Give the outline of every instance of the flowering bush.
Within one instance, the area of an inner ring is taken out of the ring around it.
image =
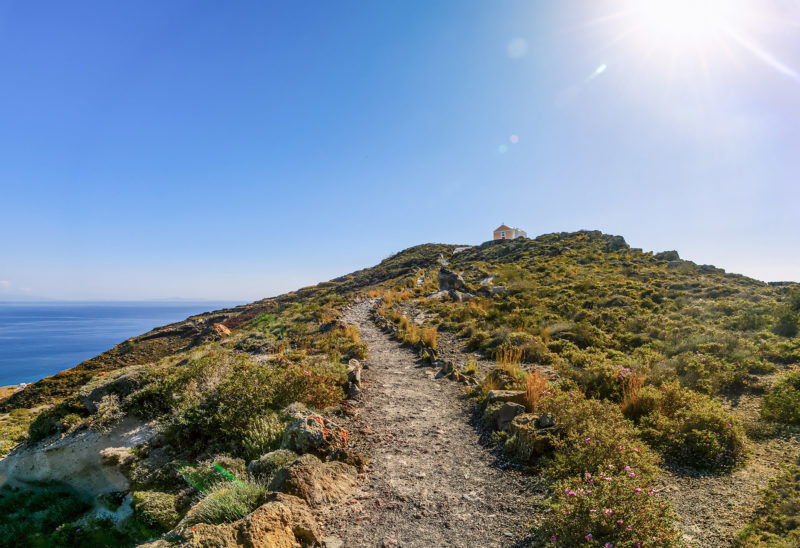
[[[613,546],[617,548],[639,548],[647,546],[682,547],[680,534],[674,525],[677,517],[669,504],[637,477],[630,477],[620,470],[606,468],[599,466],[594,473],[586,472],[581,478],[572,478],[558,483],[551,514],[540,531],[543,543],[549,540],[549,545],[561,547],[590,546]]]
[[[800,424],[800,370],[788,373],[781,378],[770,392],[763,397],[761,407],[761,416],[767,420],[792,424]]]

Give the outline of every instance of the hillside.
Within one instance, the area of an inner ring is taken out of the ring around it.
[[[647,253],[629,247],[621,237],[585,231],[488,243],[455,252],[455,245],[428,244],[409,248],[372,267],[318,285],[240,307],[196,316],[131,339],[76,367],[35,383],[0,401],[3,453],[22,442],[0,465],[10,481],[0,492],[0,536],[13,545],[130,545],[158,538],[157,545],[192,545],[215,537],[220,545],[337,545],[376,545],[473,545],[485,538],[500,545],[672,546],[791,545],[798,536],[797,506],[800,405],[800,284],[769,284],[680,259],[677,252]],[[433,430],[441,447],[431,452],[413,441]],[[67,462],[59,454],[78,447],[97,448]],[[54,496],[64,502],[45,513],[41,504]],[[460,480],[450,475],[459,463],[471,462]],[[481,528],[458,525],[467,511]],[[428,378],[419,364],[434,366],[437,379]],[[478,504],[480,484],[493,502]],[[467,493],[456,492],[460,484],[475,484]],[[530,488],[526,501],[514,494]],[[395,537],[425,530],[425,536]]]

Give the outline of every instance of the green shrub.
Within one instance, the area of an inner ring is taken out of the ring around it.
[[[202,500],[190,510],[187,519],[193,523],[203,523],[216,524],[235,521],[247,515],[264,502],[264,497],[267,492],[267,488],[259,482],[248,479],[232,481],[220,481],[215,483],[205,492]]]
[[[244,455],[247,460],[251,460],[256,459],[264,454],[279,448],[281,443],[284,431],[284,423],[278,418],[277,414],[269,413],[268,414],[254,418],[244,434],[242,442],[244,450]]]
[[[791,424],[800,424],[800,371],[794,371],[786,374],[778,381],[772,390],[763,397],[761,404],[761,417],[767,420]]]
[[[156,491],[134,491],[132,497],[132,501],[131,505],[133,509],[135,519],[149,529],[155,532],[162,532],[170,530],[180,521],[181,517],[177,509],[177,496],[173,494]]]
[[[29,440],[33,442],[39,441],[55,433],[68,431],[81,423],[83,419],[89,415],[88,411],[76,397],[71,397],[63,400],[57,404],[45,410],[36,417],[29,427]]]
[[[770,481],[769,487],[762,492],[762,498],[752,521],[737,534],[737,546],[749,548],[765,546],[773,548],[789,548],[800,546],[800,466],[795,465],[785,469]]]
[[[719,402],[710,397],[692,391],[673,383],[658,387],[646,386],[641,389],[637,399],[629,402],[625,409],[625,415],[635,421],[641,436],[664,455],[683,465],[715,471],[728,471],[744,463],[747,456],[746,435],[740,421],[725,411]]]
[[[125,414],[121,407],[119,397],[115,394],[104,395],[97,405],[97,411],[87,422],[91,429],[102,432],[106,432],[123,418]]]

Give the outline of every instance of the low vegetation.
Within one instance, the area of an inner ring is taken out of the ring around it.
[[[794,465],[786,468],[770,481],[769,487],[764,491],[753,521],[740,531],[737,537],[737,545],[746,548],[762,547],[779,548],[787,548],[800,546],[800,466]]]

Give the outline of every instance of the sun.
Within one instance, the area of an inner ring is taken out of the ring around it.
[[[723,43],[730,29],[739,27],[747,15],[747,6],[733,0],[631,0],[627,11],[636,40],[641,46],[652,52],[667,51],[674,54],[700,50],[707,55],[713,47]]]
[[[800,73],[765,46],[759,35],[769,37],[769,30],[800,25],[800,5],[782,9],[772,0],[613,0],[604,7],[612,9],[587,22],[591,26],[610,27],[608,46],[612,46],[626,58],[669,77],[681,73],[690,78],[700,70],[700,77],[708,81],[715,65],[732,62],[742,67],[748,59],[755,60],[783,75],[800,83]]]

